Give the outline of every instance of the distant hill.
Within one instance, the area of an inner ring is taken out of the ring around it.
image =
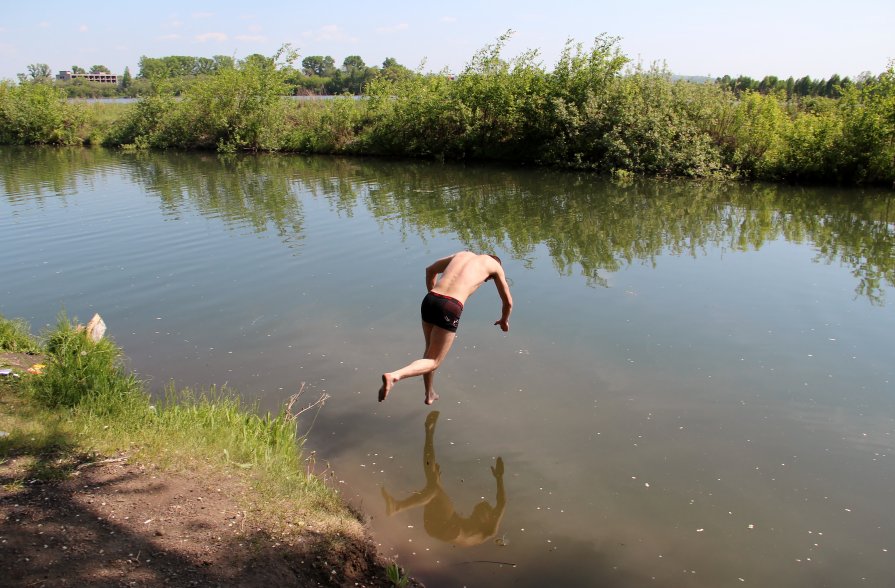
[[[707,76],[693,76],[679,75],[674,74],[670,77],[674,81],[685,81],[695,83],[710,83],[714,82],[715,78]]]

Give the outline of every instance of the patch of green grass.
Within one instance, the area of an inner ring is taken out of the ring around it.
[[[0,458],[4,463],[15,459],[15,465],[10,474],[2,477],[2,484],[8,491],[12,491],[36,480],[41,482],[64,479],[83,456],[78,449],[77,434],[72,422],[64,413],[46,408],[31,401],[23,392],[23,385],[20,379],[5,378],[0,381],[0,430],[4,433],[0,438]]]
[[[91,145],[101,145],[112,128],[118,123],[126,118],[135,108],[135,103],[118,103],[94,102],[84,104],[83,106],[86,112],[86,128],[89,134],[88,141]]]
[[[24,320],[18,319],[10,320],[0,316],[0,350],[22,353],[37,353],[40,349],[38,342],[31,336],[28,324]]]
[[[104,125],[109,125],[119,120],[128,114],[135,107],[134,103],[96,102],[85,104],[89,120],[95,124]]]
[[[288,406],[278,414],[259,414],[253,406],[248,406],[231,390],[212,389],[197,393],[189,389],[177,390],[171,385],[158,405],[148,407],[148,414],[135,414],[115,425],[122,431],[136,431],[141,454],[149,459],[163,463],[170,460],[182,461],[185,452],[208,463],[216,463],[225,468],[237,471],[254,481],[256,489],[271,497],[290,497],[297,500],[303,507],[318,508],[333,512],[338,511],[340,507],[337,497],[321,478],[308,471],[302,450],[304,439],[297,434],[297,416]]]
[[[409,578],[396,562],[393,562],[387,566],[386,570],[387,578],[395,588],[403,588],[409,584]]]
[[[10,433],[0,439],[0,459],[16,459],[24,478],[56,479],[64,476],[87,455],[125,454],[132,459],[174,469],[210,468],[249,481],[274,518],[297,512],[314,521],[316,529],[329,528],[344,532],[359,529],[356,517],[351,514],[322,476],[316,475],[302,453],[304,438],[297,433],[298,415],[288,405],[278,414],[259,414],[253,406],[247,406],[233,391],[212,389],[201,392],[170,386],[161,400],[154,404],[143,383],[123,368],[123,352],[109,338],[93,343],[75,322],[62,315],[56,327],[45,336],[46,369],[43,375],[3,381],[0,387],[0,430]],[[4,320],[2,324],[16,324],[16,341],[22,334],[23,324]]]
[[[102,339],[95,343],[88,338],[86,331],[75,324],[64,315],[60,315],[57,326],[46,338],[47,363],[46,371],[41,377],[29,379],[29,392],[45,406],[74,408],[111,416],[120,414],[145,412],[149,402],[141,382],[123,369],[123,357],[119,348],[110,339]]]

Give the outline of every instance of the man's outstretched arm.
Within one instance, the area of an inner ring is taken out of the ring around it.
[[[499,325],[504,332],[509,331],[509,318],[512,310],[513,302],[509,287],[503,269],[499,267],[497,273],[494,277],[494,282],[502,302],[502,309],[501,318],[493,324]]]

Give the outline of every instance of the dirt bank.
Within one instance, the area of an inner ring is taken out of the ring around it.
[[[265,586],[391,586],[383,562],[369,538],[348,537],[316,528],[311,515],[304,520],[279,520],[262,506],[245,478],[202,467],[179,471],[134,461],[126,454],[99,456],[84,454],[63,442],[12,442],[13,436],[0,437],[0,575],[3,586]],[[21,400],[16,393],[16,379],[10,375],[0,381],[0,413],[22,412]],[[41,359],[35,355],[1,353],[0,366],[22,374]]]

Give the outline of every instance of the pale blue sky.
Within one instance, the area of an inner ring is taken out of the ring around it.
[[[195,56],[229,55],[240,58],[252,53],[273,54],[280,45],[290,42],[302,55],[332,55],[339,65],[346,55],[358,54],[370,65],[379,65],[388,56],[413,69],[425,60],[425,71],[460,71],[475,51],[510,28],[516,32],[505,53],[508,57],[526,49],[539,49],[544,65],[551,68],[568,37],[588,45],[600,33],[621,37],[620,47],[627,56],[646,64],[663,60],[672,72],[687,75],[809,76],[826,78],[835,73],[854,77],[866,70],[878,75],[895,55],[895,0],[812,1],[792,0],[713,1],[703,0],[643,0],[583,2],[556,0],[546,2],[491,0],[427,3],[419,0],[384,2],[233,1],[203,2],[162,0],[130,2],[38,0],[32,2],[5,2],[0,14],[0,79],[13,78],[31,63],[47,63],[53,71],[102,64],[119,74],[127,65],[136,76],[140,56],[190,55]]]

